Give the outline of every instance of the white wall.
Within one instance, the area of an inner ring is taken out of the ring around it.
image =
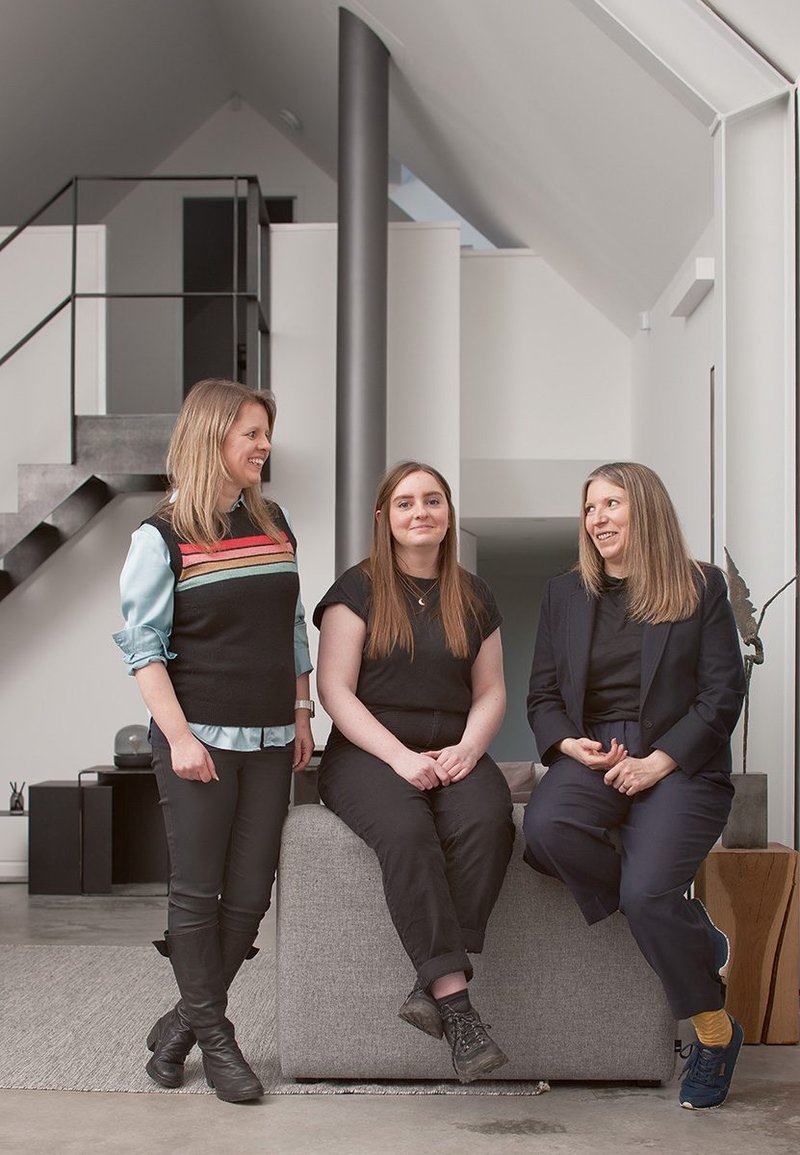
[[[462,365],[462,496],[462,518],[574,517],[576,495],[587,470],[601,462],[630,457],[631,433],[630,402],[631,386],[630,341],[537,255],[523,250],[465,253],[462,259],[461,350]]]
[[[720,400],[716,434],[718,516],[716,522],[716,554],[719,559],[726,544],[750,588],[754,605],[760,608],[795,570],[796,401],[794,323],[795,230],[794,175],[791,105],[784,101],[722,123],[715,136],[718,205],[717,234],[724,294],[718,301],[717,356]],[[770,607],[762,630],[766,659],[753,673],[748,769],[769,772],[770,837],[790,845],[793,841],[796,685],[795,662],[796,586]]]
[[[70,309],[69,305],[0,368],[0,511],[17,511],[17,464],[59,463],[69,461],[70,399]],[[0,253],[0,357],[71,293],[72,230],[68,227],[31,227]],[[105,301],[84,300],[77,303],[76,326],[76,412],[84,414],[105,412]],[[105,291],[105,229],[101,226],[83,226],[78,230],[77,291],[82,292]],[[14,230],[0,227],[0,240]]]
[[[630,341],[566,282],[543,259],[528,251],[466,252],[462,260],[462,456],[466,459],[537,459],[616,458],[626,455],[630,447]]]
[[[335,221],[337,185],[272,126],[244,102],[236,113],[227,103],[159,165],[154,175],[212,174],[258,176],[264,196],[294,196],[296,221]],[[106,218],[109,235],[109,289],[115,291],[178,292],[182,290],[182,213],[184,196],[233,196],[232,183],[152,183],[137,185]],[[182,306],[180,301],[120,301],[113,305],[109,330],[110,409],[115,412],[177,412],[182,398]],[[239,193],[243,196],[247,187],[240,184]]]
[[[337,234],[334,225],[281,225],[274,228],[272,239],[272,385],[279,405],[268,494],[288,508],[297,538],[302,594],[306,608],[312,660],[316,666],[318,635],[310,620],[314,608],[334,579],[335,511],[336,298]],[[316,745],[323,745],[330,722],[320,710],[313,726]]]
[[[459,374],[460,236],[457,223],[397,223],[389,226],[388,266],[387,401],[387,463],[405,459],[423,460],[440,470],[450,483],[457,511],[459,507],[461,443],[458,415],[461,407]]]
[[[246,103],[242,102],[237,112],[227,102],[193,134],[186,139],[154,172],[164,174],[220,173],[258,176],[264,197],[295,197],[295,222],[334,222],[337,218],[337,183]]]
[[[86,529],[74,537],[36,571],[30,579],[0,602],[0,633],[5,660],[0,665],[0,731],[3,735],[3,761],[10,778],[30,784],[51,779],[76,779],[78,770],[97,764],[108,764],[112,758],[114,734],[124,725],[147,720],[134,680],[127,676],[110,634],[120,627],[118,577],[128,546],[130,533],[154,507],[153,495],[117,498]],[[0,820],[0,880],[27,877],[27,842],[12,818]]]
[[[717,315],[713,288],[689,317],[672,317],[671,312],[683,286],[688,284],[697,257],[718,257],[713,223],[708,226],[679,269],[670,285],[650,309],[650,331],[639,331],[633,341],[632,378],[632,457],[654,468],[668,488],[677,509],[691,552],[698,558],[712,561],[711,520],[711,469],[710,374],[716,358]]]

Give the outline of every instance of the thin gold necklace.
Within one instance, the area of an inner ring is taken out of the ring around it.
[[[425,599],[428,597],[439,582],[440,579],[438,575],[428,590],[423,591],[417,586],[415,581],[398,570],[398,576],[408,592],[414,597],[419,605],[423,607],[427,607],[427,602]]]

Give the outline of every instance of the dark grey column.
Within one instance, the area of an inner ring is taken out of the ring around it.
[[[388,51],[378,37],[350,11],[339,9],[338,301],[337,330],[336,527],[335,531],[337,574],[369,553],[373,497],[376,483],[386,464],[386,382],[388,170]]]

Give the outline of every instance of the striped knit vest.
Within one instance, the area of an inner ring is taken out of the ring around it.
[[[251,520],[244,505],[230,513],[230,533],[209,550],[181,541],[168,522],[156,517],[147,520],[161,533],[168,547],[175,579],[174,616],[169,648],[177,654],[167,666],[179,702],[190,723],[236,727],[265,727],[293,724],[295,692],[294,625],[299,583],[295,556],[296,540],[279,508],[274,504],[271,509],[279,533],[277,541],[267,536]]]

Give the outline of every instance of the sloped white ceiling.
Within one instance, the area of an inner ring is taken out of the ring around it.
[[[392,53],[390,149],[398,158],[500,247],[530,247],[541,254],[621,328],[632,331],[637,313],[651,305],[710,218],[712,207],[712,152],[707,130],[567,0],[402,0],[369,0],[349,6],[378,32]],[[243,94],[263,115],[275,121],[279,108],[289,106],[304,123],[294,140],[332,174],[336,174],[337,0],[220,0],[229,55],[238,61]],[[285,36],[268,69],[263,68],[262,44]]]
[[[214,111],[230,91],[230,79],[213,7],[204,0],[0,0],[0,153],[3,177],[0,183],[0,224],[18,224],[75,174],[146,174]]]
[[[709,6],[770,60],[790,80],[796,82],[800,76],[800,3],[793,0],[710,0]]]
[[[365,0],[347,5],[380,33],[392,54],[391,151],[498,245],[532,247],[621,328],[631,332],[638,312],[651,306],[712,214],[712,146],[706,128],[582,12],[580,0]],[[0,141],[4,178],[0,185],[0,223],[16,223],[74,173],[149,172],[236,90],[333,177],[336,173],[338,4],[330,0],[0,0]],[[758,16],[748,13],[750,35],[763,10],[768,37],[794,0],[759,0]],[[288,106],[303,120],[302,132],[291,134],[278,116]],[[746,0],[722,0],[715,6],[743,19]]]

